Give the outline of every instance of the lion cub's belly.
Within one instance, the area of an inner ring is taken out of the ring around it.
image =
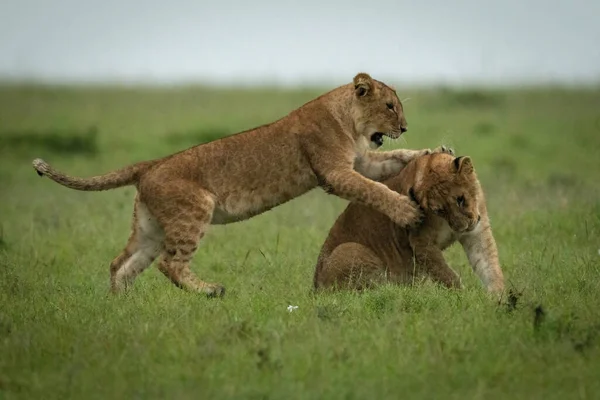
[[[254,188],[239,188],[230,192],[220,195],[215,208],[211,224],[226,224],[245,220],[260,214],[297,197],[312,189],[317,185],[317,181],[314,175],[306,174],[299,176],[292,176],[288,179],[284,181],[266,183],[262,186]]]

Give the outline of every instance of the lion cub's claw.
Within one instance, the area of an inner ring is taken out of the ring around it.
[[[402,200],[402,204],[397,207],[396,210],[394,221],[397,225],[408,228],[415,228],[419,226],[422,222],[424,218],[424,214],[418,204],[417,204],[407,197]]]
[[[450,147],[445,146],[441,145],[443,146],[439,146],[433,150],[433,153],[446,153],[451,155],[455,155],[454,150]]]
[[[419,208],[417,215],[417,217],[407,224],[406,227],[413,229],[420,227],[424,220],[424,215]]]

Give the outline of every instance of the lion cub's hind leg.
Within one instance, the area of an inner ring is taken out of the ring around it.
[[[317,289],[325,288],[336,289],[348,289],[361,290],[374,287],[383,283],[387,280],[387,272],[384,264],[381,260],[372,250],[365,246],[358,243],[351,242],[338,245],[325,261],[315,280],[315,285]]]
[[[210,297],[219,297],[224,295],[225,291],[224,287],[218,284],[205,282],[197,277],[190,268],[190,264],[201,240],[210,225],[215,205],[212,196],[192,182],[177,182],[167,186],[163,185],[160,194],[163,199],[155,199],[152,212],[157,218],[164,231],[163,249],[158,266],[159,270],[177,286],[188,291],[204,293]]]
[[[135,201],[132,225],[132,231],[125,249],[112,262],[110,267],[111,281],[111,292],[116,293],[131,285],[137,276],[151,265],[161,251],[164,238],[164,234],[156,219],[151,215],[144,204],[139,202],[139,195]]]

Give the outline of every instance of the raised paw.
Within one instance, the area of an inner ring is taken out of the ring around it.
[[[222,298],[225,294],[225,287],[222,286],[217,284],[210,284],[203,288],[203,292],[207,295],[208,298]]]

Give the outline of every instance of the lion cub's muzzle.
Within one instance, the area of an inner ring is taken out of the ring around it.
[[[466,231],[469,232],[473,231],[479,224],[482,216],[478,215],[476,220],[472,220],[470,221],[468,227],[467,225]]]

